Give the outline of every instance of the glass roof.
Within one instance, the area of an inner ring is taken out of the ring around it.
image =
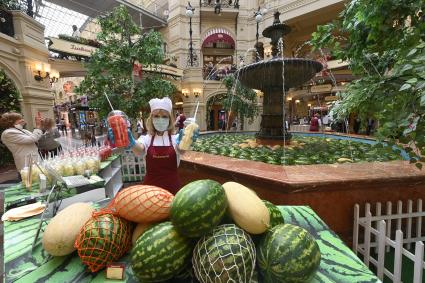
[[[60,34],[72,35],[73,31],[72,26],[75,25],[80,29],[90,18],[87,16],[52,3],[45,1],[36,1],[35,19],[39,22],[45,26],[45,31],[44,35],[47,36],[57,37],[59,33]]]

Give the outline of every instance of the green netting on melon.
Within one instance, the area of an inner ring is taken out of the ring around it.
[[[131,246],[132,224],[129,222],[112,214],[112,211],[107,210],[103,210],[98,212],[94,212],[92,218],[87,221],[81,229],[79,234],[77,237],[74,245],[78,252],[78,254],[84,264],[88,266],[91,272],[96,272],[103,268],[108,264],[117,260],[123,256]]]
[[[203,283],[212,282],[216,283],[245,282],[250,282],[255,268],[256,253],[255,246],[250,236],[243,230],[232,224],[226,224],[217,227],[210,233],[199,240],[194,250],[192,260],[196,278]]]

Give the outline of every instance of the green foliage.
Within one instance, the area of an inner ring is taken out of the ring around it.
[[[231,111],[237,114],[242,124],[245,119],[249,119],[248,122],[252,123],[254,119],[258,116],[259,111],[257,103],[257,97],[256,92],[251,89],[244,86],[238,81],[235,82],[234,76],[226,76],[223,81],[227,89],[227,93],[223,100],[223,108],[227,111]]]
[[[7,76],[4,71],[5,70],[0,69],[0,114],[6,113],[11,111],[20,112],[19,93],[14,84]],[[13,158],[9,150],[0,141],[0,166],[2,166],[13,162]],[[0,128],[0,135],[6,129]]]
[[[359,0],[348,3],[339,20],[320,27],[313,33],[311,43],[317,49],[327,49],[332,51],[332,55],[336,58],[350,62],[350,69],[361,78],[352,82],[341,96],[342,100],[336,103],[333,111],[338,118],[343,118],[354,112],[358,113],[363,120],[372,116],[380,122],[376,137],[383,139],[387,139],[393,142],[398,141],[408,145],[411,150],[411,163],[417,162],[417,154],[425,152],[425,18],[424,14],[425,4],[423,0],[385,0],[375,1]]]
[[[101,45],[98,41],[90,39],[86,39],[86,38],[70,36],[65,34],[59,34],[57,38],[76,43],[87,45],[99,48]]]
[[[0,8],[2,7],[6,9],[7,10],[20,10],[21,7],[18,0],[2,0],[0,4]]]
[[[124,111],[131,118],[135,118],[139,115],[139,111],[148,106],[148,101],[154,97],[171,96],[176,89],[171,82],[161,79],[159,75],[143,73],[143,80],[135,81],[133,77],[133,66],[136,61],[146,67],[154,67],[163,61],[163,52],[162,48],[163,42],[160,33],[152,31],[143,34],[138,25],[134,23],[125,6],[119,6],[106,16],[97,19],[102,31],[96,37],[102,44],[92,56],[86,65],[87,73],[84,80],[76,91],[81,94],[89,94],[89,106],[100,108],[100,113],[103,117],[111,110],[104,94],[108,95],[114,108]]]

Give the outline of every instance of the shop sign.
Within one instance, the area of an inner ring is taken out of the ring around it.
[[[330,92],[332,88],[332,85],[330,84],[326,84],[322,85],[319,85],[311,86],[310,91],[312,93],[323,93]]]
[[[336,96],[326,96],[325,99],[325,101],[334,101],[338,100],[338,97]]]
[[[88,57],[97,50],[97,48],[90,46],[72,42],[64,40],[57,38],[50,37],[49,40],[53,43],[49,46],[49,50],[67,53],[75,55],[85,56]]]

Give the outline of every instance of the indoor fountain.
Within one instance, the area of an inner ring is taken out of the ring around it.
[[[288,143],[291,137],[284,125],[285,117],[284,108],[285,94],[288,89],[294,87],[299,86],[314,77],[317,72],[321,71],[323,67],[321,63],[312,60],[300,58],[283,58],[283,45],[284,41],[283,36],[287,35],[291,30],[289,26],[279,21],[280,12],[274,13],[274,20],[273,24],[265,29],[262,34],[266,37],[271,39],[272,51],[273,58],[268,61],[261,61],[250,64],[238,70],[236,76],[243,85],[250,88],[260,90],[264,93],[263,104],[263,112],[260,127],[260,131],[256,134],[257,142],[263,144],[279,144]]]

